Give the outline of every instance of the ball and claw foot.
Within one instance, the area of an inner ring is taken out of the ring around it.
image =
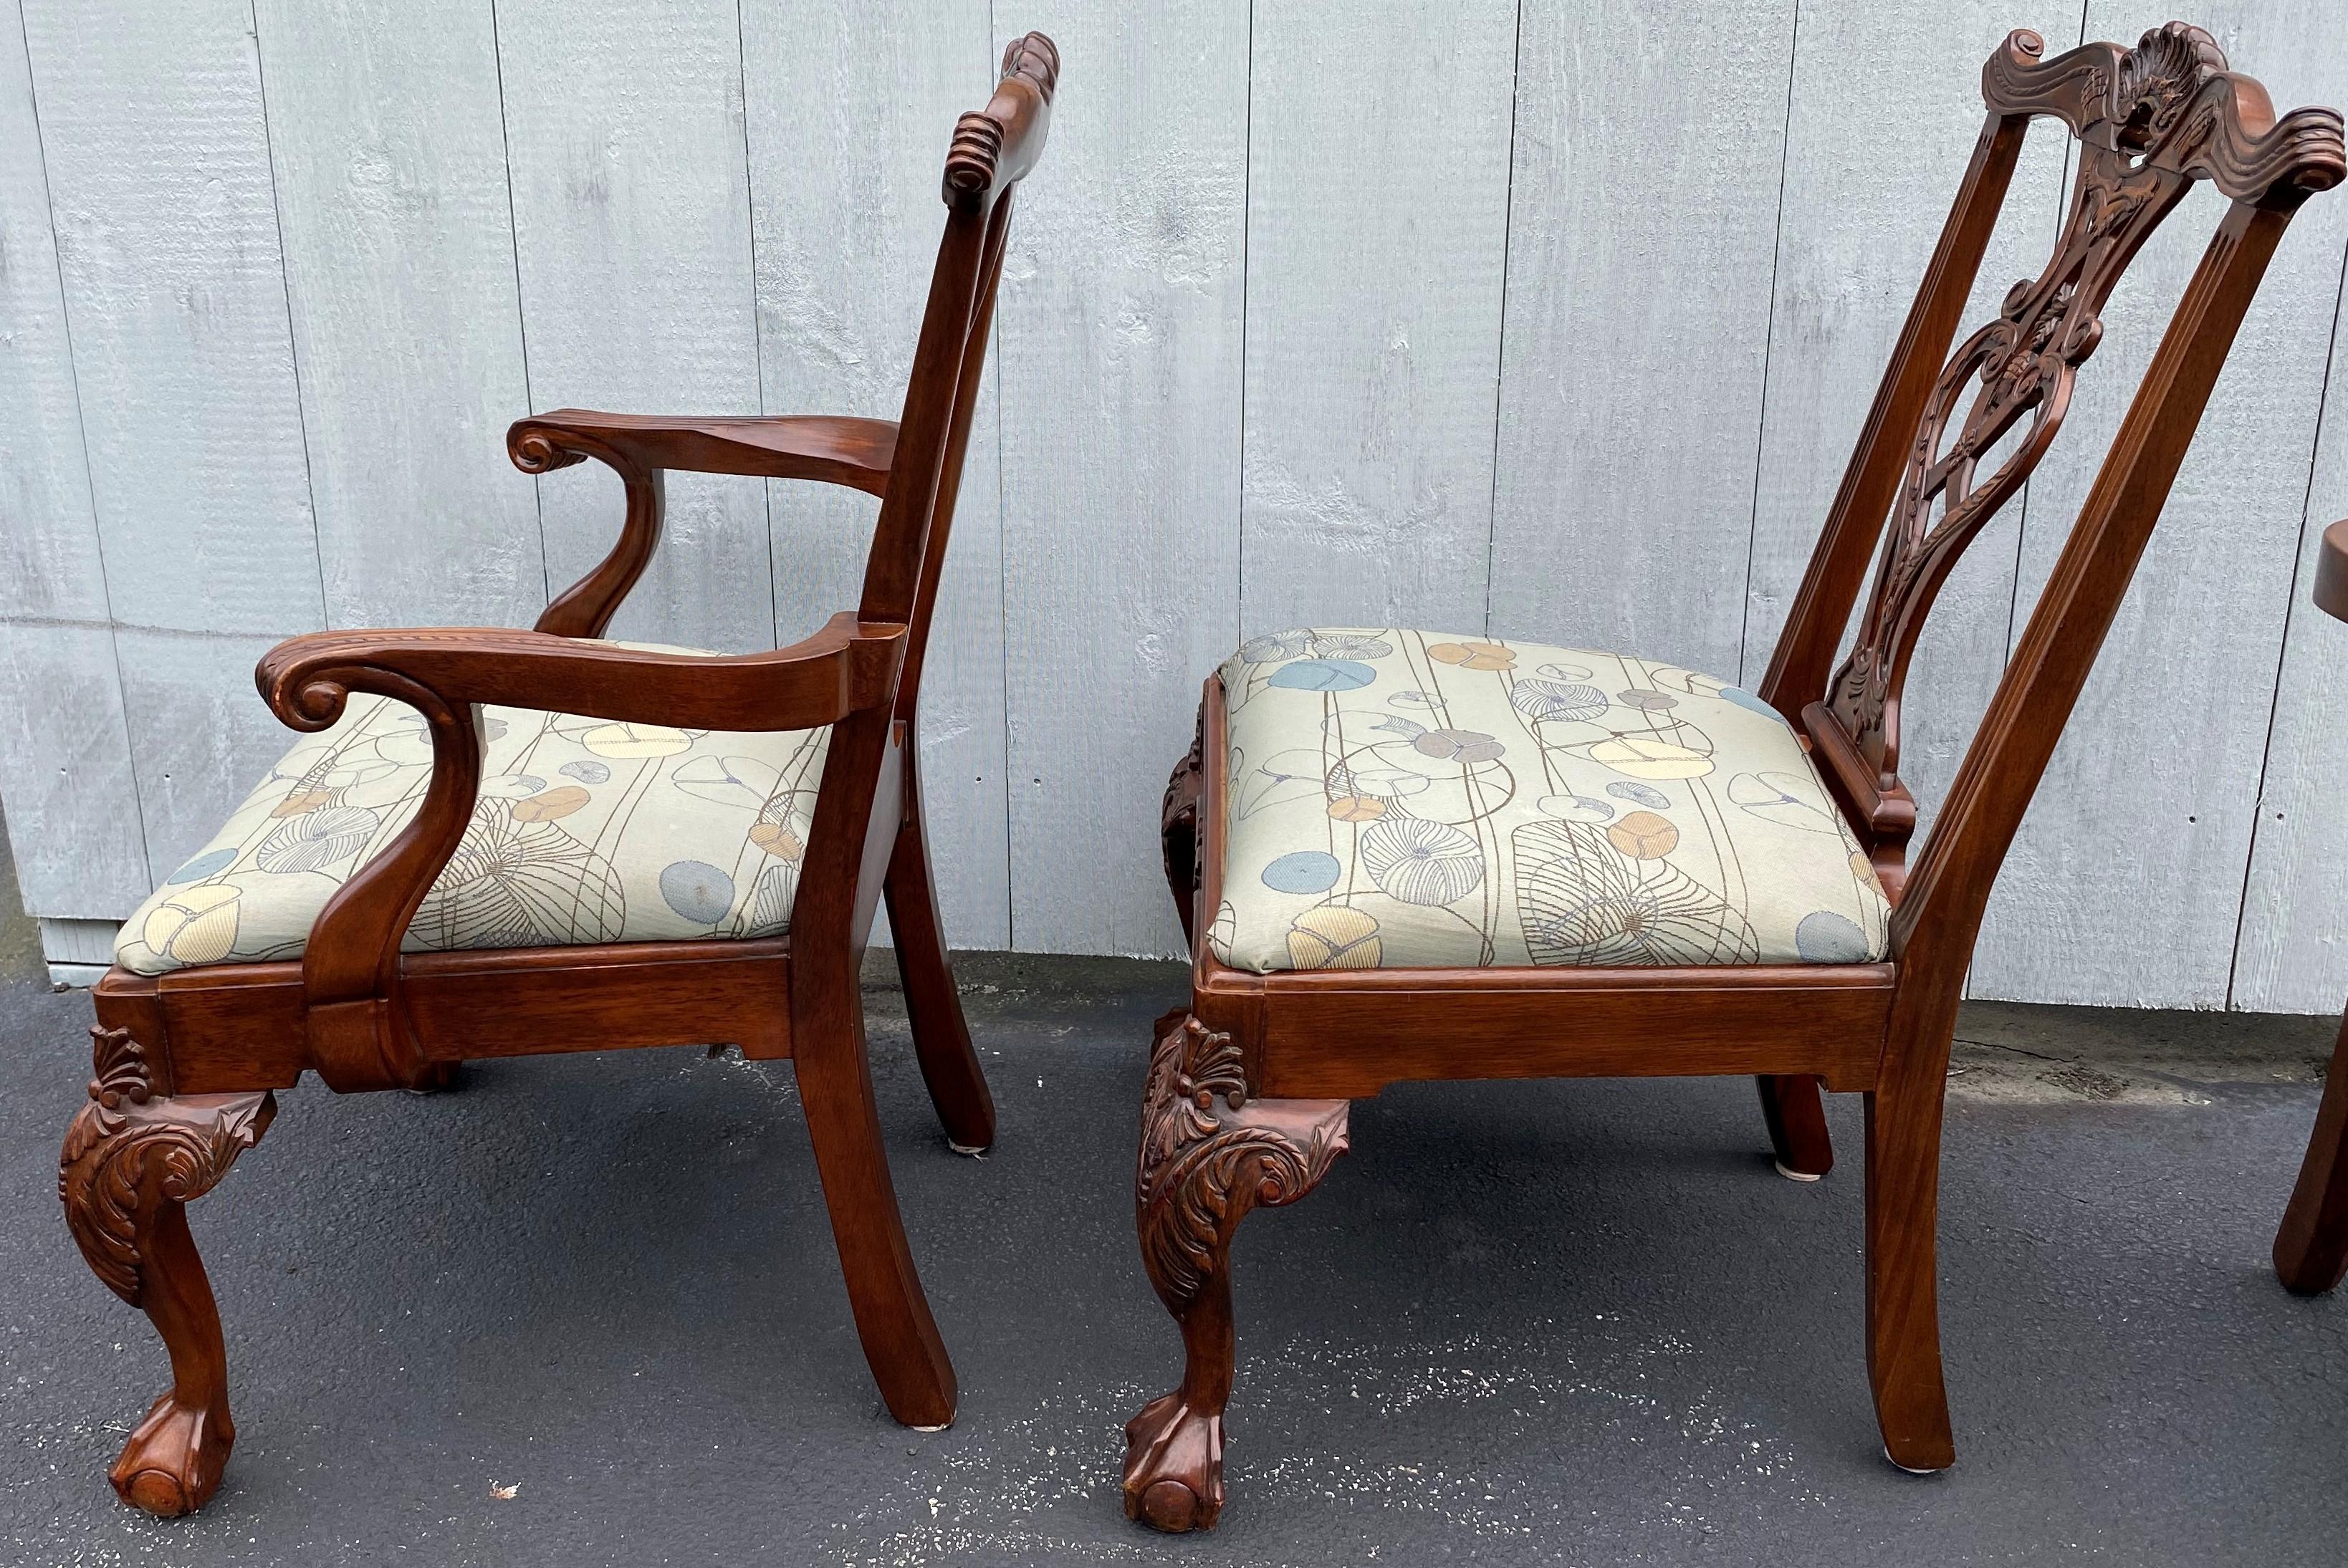
[[[220,1483],[233,1440],[233,1429],[226,1414],[180,1404],[169,1392],[158,1399],[130,1436],[108,1477],[122,1501],[159,1517],[177,1517],[196,1512],[211,1498]]]
[[[226,1360],[216,1305],[185,1218],[184,1206],[214,1187],[242,1151],[254,1146],[275,1113],[271,1091],[172,1096],[160,1093],[145,1048],[124,1029],[92,1029],[94,1077],[60,1150],[58,1190],[68,1228],[84,1257],[109,1290],[147,1315],[170,1353],[173,1383],[133,1430],[108,1474],[117,1493],[131,1505],[167,1518],[194,1512],[211,1497],[221,1481],[235,1435],[229,1415]]]
[[[1128,1517],[1171,1534],[1214,1527],[1223,1504],[1221,1417],[1193,1412],[1178,1391],[1153,1400],[1125,1426],[1128,1446],[1123,1472],[1124,1509]]]

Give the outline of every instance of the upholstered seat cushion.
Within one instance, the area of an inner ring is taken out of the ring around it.
[[[772,935],[787,930],[829,731],[731,734],[488,706],[480,797],[463,840],[409,927],[408,951]],[[297,958],[327,899],[415,815],[431,774],[431,743],[422,717],[406,704],[356,693],[335,726],[300,740],[206,846],[180,867],[121,928],[116,961],[143,975],[198,965]]]
[[[1610,653],[1390,629],[1323,630],[1254,637],[1220,671],[1228,705],[1228,822],[1220,905],[1209,933],[1211,950],[1231,967],[1258,972],[1343,968],[1756,964],[1877,961],[1887,952],[1887,899],[1802,745],[1779,714],[1750,693],[1687,670]]]

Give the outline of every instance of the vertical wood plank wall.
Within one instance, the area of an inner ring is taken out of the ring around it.
[[[1392,623],[1631,649],[1748,682],[1758,678],[1980,122],[1978,64],[2009,27],[2133,42],[2174,0],[1632,0],[1603,9],[1548,0],[0,0],[0,790],[25,895],[57,959],[78,959],[202,838],[285,743],[249,682],[273,639],[329,625],[528,622],[613,536],[618,487],[592,465],[530,480],[504,460],[503,426],[533,407],[894,414],[938,226],[937,168],[953,113],[982,100],[1007,38],[1043,26],[1066,61],[1049,158],[1024,197],[956,526],[922,724],[946,917],[957,946],[1168,954],[1176,932],[1157,866],[1157,803],[1202,678],[1241,635],[1298,623]],[[1974,995],[2128,1005],[2329,1011],[2348,990],[2348,631],[2304,603],[2315,534],[2348,508],[2348,392],[2337,370],[2348,199],[2310,205],[2275,261],[2107,649],[1993,898],[1972,979]],[[1937,803],[2215,213],[2207,192],[2173,219],[2116,298],[2062,442],[1951,581],[1910,683],[1906,754],[1926,813]],[[851,600],[874,511],[870,500],[775,481],[676,478],[669,537],[617,634],[731,650],[788,641]],[[2348,15],[2333,0],[2205,0],[2185,8],[2282,103],[2348,104]],[[1975,294],[1976,319],[2044,258],[2069,178],[2063,141],[2034,138]]]

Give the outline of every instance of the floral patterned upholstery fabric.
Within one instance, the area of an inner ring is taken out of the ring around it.
[[[475,813],[459,846],[414,918],[403,947],[419,950],[768,936],[787,930],[829,730],[764,733],[695,731],[486,706],[483,776]],[[431,742],[422,717],[404,703],[354,693],[341,720],[292,749],[205,847],[173,873],[121,928],[116,961],[142,975],[200,965],[298,958],[327,899],[415,815],[431,774]]]
[[[1220,904],[1209,936],[1213,953],[1231,967],[1258,972],[1344,968],[1756,964],[1878,961],[1887,953],[1887,898],[1794,732],[1758,698],[1706,675],[1622,655],[1388,629],[1296,630],[1251,639],[1221,670],[1229,710],[1229,823]]]

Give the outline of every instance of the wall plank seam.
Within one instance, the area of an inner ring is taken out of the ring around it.
[[[741,0],[736,0],[737,85],[741,98],[743,191],[746,209],[754,214],[757,209],[749,134],[747,67]],[[747,224],[751,287],[750,306],[758,414],[767,414],[764,344],[764,333],[758,318],[757,222]],[[774,492],[778,481],[768,479],[762,486],[766,524],[767,567],[766,574],[776,648],[783,646],[784,631],[780,620],[774,539],[775,522]]]
[[[1856,8],[1808,0],[1628,0],[1618,17],[1563,0],[1174,0],[1138,10],[1075,0],[185,0],[167,8],[3,0],[1,69],[0,522],[0,760],[26,907],[59,929],[127,913],[286,742],[246,674],[261,649],[319,625],[527,623],[607,543],[617,508],[600,468],[515,484],[500,441],[507,421],[543,406],[888,414],[934,233],[937,136],[1031,21],[1076,56],[1052,154],[1022,201],[979,410],[962,497],[925,711],[925,769],[949,927],[973,948],[1171,953],[1157,870],[1156,799],[1203,677],[1245,633],[1377,620],[1643,653],[1757,681],[1981,118],[1975,64],[2017,20],[2041,27],[2048,53],[2158,26],[2156,0],[1914,0]],[[1968,994],[2117,1006],[2335,1009],[2348,967],[2348,711],[2329,698],[2348,638],[2305,600],[2316,533],[2348,507],[2348,401],[2328,394],[2348,354],[2348,201],[2312,203],[2276,261],[1990,907]],[[2214,214],[2189,205],[2145,252],[2048,459],[1953,574],[1913,666],[1904,751],[1926,824],[1963,757]],[[678,477],[662,557],[618,633],[716,647],[772,646],[852,588],[870,511],[819,487]],[[2348,98],[2348,15],[2334,0],[2195,0],[2219,45],[2287,105]],[[2039,122],[1962,324],[1977,328],[2060,234],[2078,164],[2067,137]],[[1779,163],[1767,167],[1768,107],[1782,92]]]
[[[1251,270],[1254,262],[1252,177],[1254,163],[1254,71],[1257,34],[1255,0],[1249,1],[1246,32],[1243,101],[1245,105],[1241,166],[1241,257],[1239,356],[1241,372],[1239,383],[1237,418],[1238,449],[1241,480],[1233,498],[1234,511],[1232,525],[1236,536],[1233,613],[1242,638],[1252,633],[1245,620],[1247,552],[1245,517],[1247,502],[1246,462],[1249,401],[1246,368],[1250,362],[1249,302],[1251,292]]]
[[[75,403],[75,424],[79,438],[85,480],[95,497],[95,477],[92,472],[77,355],[74,351],[71,296],[65,284],[62,252],[56,244],[55,188],[50,177],[46,137],[41,128],[37,74],[34,71],[21,0],[14,6],[19,36],[25,40],[26,91],[32,107],[36,157],[40,165],[52,238],[51,257],[56,268],[59,310],[67,348],[67,368]],[[107,615],[107,642],[112,658],[117,714],[122,712],[122,677],[118,624],[115,620],[109,573],[106,563],[103,530],[97,528],[93,503],[92,533],[98,572],[101,600]],[[130,745],[126,721],[123,737],[141,856],[151,861],[135,748]]]
[[[990,324],[990,379],[993,385],[996,443],[994,477],[1002,563],[996,577],[997,623],[1004,630],[998,645],[1004,698],[1000,725],[1003,738],[1002,791],[1004,818],[1003,904],[1006,948],[1017,951],[1016,830],[1013,782],[1014,758],[1011,693],[1013,687],[1010,626],[1009,583],[1012,569],[1008,489],[1005,481],[1003,314],[999,307]],[[988,36],[991,66],[998,68],[1002,54],[1006,47],[994,0],[988,0]]]
[[[2001,665],[2000,679],[2017,645],[2021,626],[2018,609],[2024,564],[2024,546],[2028,531],[2034,481],[2026,478],[2013,503],[2016,518],[2013,558],[2008,574],[2009,587],[2003,641],[2006,655]],[[2049,222],[2048,245],[2058,245],[2067,214],[2070,188],[2075,170],[2075,143],[2066,138],[2064,144],[2062,176],[2055,187]],[[1962,993],[1969,1000],[1974,998],[1974,965],[1969,961]],[[2082,0],[2081,39],[2085,35],[2086,0]]]
[[[518,341],[525,398],[530,412],[538,411],[534,386],[531,382],[527,325],[528,313],[522,292],[519,230],[513,189],[510,128],[505,92],[502,51],[497,0],[488,0],[493,70],[498,92],[501,159],[507,197],[510,250],[514,280]],[[538,519],[541,548],[543,601],[550,604],[553,599],[551,563],[546,542],[543,492],[538,475],[528,476],[533,490],[533,508]]]
[[[1512,284],[1510,270],[1513,250],[1516,152],[1521,95],[1523,4],[1517,0],[1511,53],[1511,94],[1507,178],[1502,210],[1502,249],[1498,334],[1503,354],[1507,339],[1507,305]],[[1487,637],[1492,636],[1493,561],[1497,548],[1502,424],[1507,384],[1505,376],[1496,376],[1494,388],[1491,479],[1488,506],[1484,613],[1480,629]]]
[[[1797,0],[1790,18],[1787,78],[1780,140],[1780,161],[1774,217],[1770,284],[1762,318],[1764,324],[1760,384],[1763,391],[1756,410],[1755,451],[1745,573],[1738,590],[1741,612],[1736,677],[1741,686],[1750,684],[1747,671],[1752,658],[1749,642],[1755,558],[1759,532],[1763,467],[1766,455],[1770,360],[1775,347],[1777,284],[1783,251],[1786,180],[1793,138],[1794,95],[1799,56],[1801,8]]]
[[[309,429],[310,413],[303,395],[303,354],[300,334],[296,330],[285,251],[281,178],[269,106],[265,56],[255,0],[247,1],[263,143],[270,174],[272,210],[298,431],[300,435],[314,564],[317,572],[323,630],[334,630],[334,601],[326,582],[324,544],[321,533]]]
[[[2233,1009],[2261,823],[2264,818],[2268,774],[2271,764],[2276,727],[2284,699],[2284,678],[2290,645],[2287,636],[2278,641],[2266,736],[2261,751],[2257,785],[2250,794],[2251,820],[2249,850],[2245,857],[2225,995],[2226,1010]],[[2343,248],[2341,281],[2335,292],[2323,371],[2310,441],[2307,481],[2302,499],[2288,594],[2282,609],[2287,621],[2300,597],[2300,567],[2304,559],[2329,398],[2330,381],[2336,364],[2343,302],[2348,295],[2348,248]]]

